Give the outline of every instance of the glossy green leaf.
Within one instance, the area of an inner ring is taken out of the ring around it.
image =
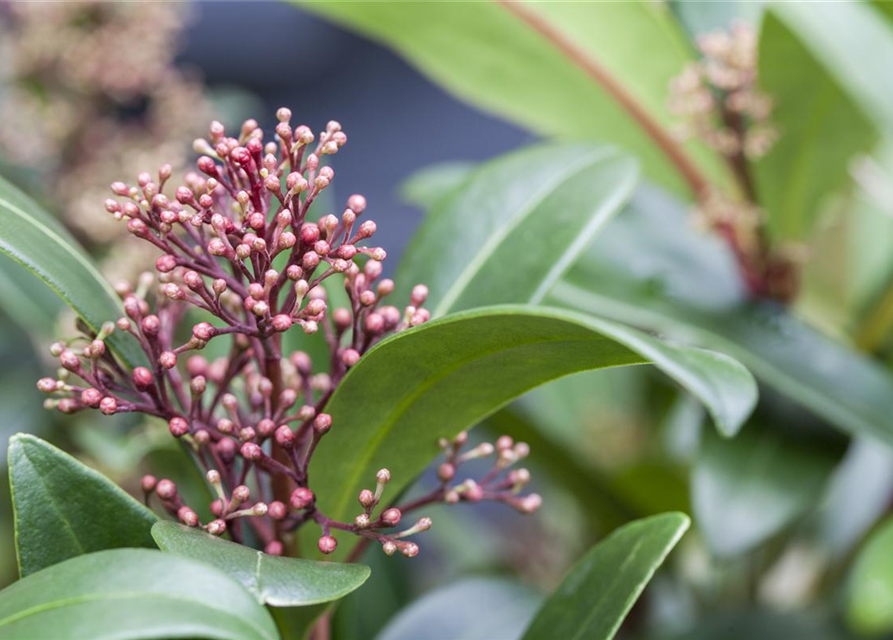
[[[653,361],[661,370],[694,392],[710,407],[720,428],[731,434],[753,408],[757,392],[750,374],[733,360],[716,353],[686,349],[666,344],[635,330],[577,314],[545,308],[502,306],[454,314],[393,336],[377,345],[346,375],[326,407],[335,426],[318,447],[309,472],[318,488],[317,503],[327,516],[339,519],[353,518],[357,493],[374,482],[376,470],[387,466],[393,475],[387,492],[394,497],[416,477],[438,453],[437,439],[452,436],[476,423],[522,393],[545,382],[578,371]]]
[[[893,27],[885,16],[869,3],[855,2],[809,3],[771,3],[771,13],[779,18],[788,28],[799,36],[804,44],[835,78],[840,85],[887,134],[893,134],[893,114],[889,107],[889,97],[893,92],[893,70],[887,62],[893,57]]]
[[[119,299],[112,288],[92,264],[89,258],[67,233],[59,222],[54,220],[35,203],[9,183],[0,178],[0,251],[33,272],[65,301],[93,330],[98,331],[103,323],[117,320],[123,313]],[[126,334],[115,332],[109,339],[109,343],[129,364],[140,363],[144,358],[135,340]]]
[[[262,603],[277,607],[298,607],[329,602],[343,597],[361,586],[369,577],[370,569],[364,565],[322,562],[273,556],[172,522],[161,521],[152,526],[152,535],[161,549],[214,565],[239,582]]]
[[[541,595],[519,584],[502,579],[482,578],[468,578],[428,593],[412,603],[391,620],[387,627],[377,636],[375,640],[441,640],[445,638],[467,640],[492,640],[496,638],[511,640],[520,637],[542,600]]]
[[[558,283],[546,301],[661,333],[687,342],[721,351],[738,359],[762,381],[849,433],[865,434],[893,443],[893,378],[890,373],[855,350],[824,335],[775,305],[748,302],[732,259],[718,240],[691,230],[685,209],[654,193],[639,192],[632,205],[612,222],[572,271]],[[635,257],[629,256],[628,246],[637,246]]]
[[[33,574],[0,592],[0,636],[6,640],[33,640],[40,638],[59,640],[120,640],[162,638],[204,638],[218,640],[275,640],[279,637],[269,613],[244,589],[220,570],[200,562],[155,550],[117,549],[79,556]]]
[[[152,512],[132,498],[103,475],[89,468],[50,444],[31,435],[19,434],[11,438],[8,455],[10,481],[16,530],[16,551],[21,575],[25,576],[75,556],[118,547],[155,547],[150,531],[157,518]]]
[[[632,522],[617,530],[595,546],[574,565],[567,576],[539,611],[524,635],[522,640],[547,640],[558,638],[581,640],[607,640],[613,638],[627,614],[663,561],[689,527],[689,518],[682,513],[667,513]]]
[[[441,199],[448,196],[469,178],[476,168],[476,163],[455,161],[440,163],[424,167],[414,173],[400,185],[399,192],[402,200],[423,210],[428,210],[438,203]]]
[[[846,599],[846,617],[851,628],[861,634],[879,636],[893,632],[893,518],[887,518],[868,538],[854,560],[848,581]]]
[[[695,520],[711,550],[719,556],[734,556],[750,550],[789,525],[813,506],[820,498],[837,460],[811,443],[807,445],[787,440],[772,431],[750,425],[735,439],[721,440],[708,432],[703,433],[701,447],[692,470],[691,487]]]
[[[503,6],[492,2],[300,2],[301,7],[359,32],[390,47],[439,84],[466,101],[544,135],[569,139],[591,138],[611,142],[637,156],[647,176],[681,193],[688,193],[675,169],[629,114],[565,54]],[[581,49],[621,83],[658,124],[669,130],[676,122],[667,109],[668,81],[681,71],[693,53],[665,7],[648,1],[575,3],[566,2],[530,3],[525,7],[539,15],[561,34],[562,39]],[[727,169],[717,155],[694,141],[685,146],[696,164],[717,182],[727,182]],[[529,167],[531,177],[538,174],[543,166]]]
[[[422,282],[429,287],[428,307],[436,317],[454,311],[503,303],[538,303],[558,278],[565,272],[603,226],[621,207],[632,192],[637,175],[635,162],[608,147],[582,144],[570,145],[553,144],[529,148],[503,157],[482,166],[452,196],[442,200],[423,222],[401,261],[398,280],[409,283]],[[536,167],[536,180],[531,180],[531,167]]]
[[[804,241],[823,210],[821,206],[828,197],[852,182],[848,168],[856,155],[870,151],[877,136],[873,124],[835,79],[786,25],[770,12],[764,19],[759,42],[759,81],[761,89],[773,100],[771,122],[779,129],[780,137],[769,153],[754,163],[754,176],[760,203],[767,211],[770,233],[780,241]]]

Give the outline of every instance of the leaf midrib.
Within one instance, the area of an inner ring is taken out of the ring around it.
[[[542,338],[532,339],[518,343],[509,348],[494,348],[459,360],[449,367],[440,368],[437,373],[419,385],[399,402],[381,423],[382,426],[364,446],[357,462],[351,466],[351,471],[347,473],[349,481],[344,484],[345,488],[338,500],[337,507],[333,512],[341,518],[350,498],[350,491],[359,481],[371,460],[377,452],[381,444],[412,404],[433,387],[450,375],[475,362],[535,345],[550,343],[588,343],[609,340],[604,336],[592,330],[592,338],[584,338],[572,340],[565,337],[557,338]],[[603,368],[607,365],[599,365],[591,369]],[[648,361],[642,357],[643,362]]]
[[[596,164],[612,158],[620,158],[619,154],[611,147],[600,147],[582,156],[580,160],[570,165],[570,171],[543,183],[524,206],[518,210],[506,225],[500,227],[490,236],[456,277],[453,284],[439,302],[433,313],[434,317],[442,316],[460,297],[474,277],[489,261],[494,249],[500,245],[512,231],[522,224],[559,186]]]

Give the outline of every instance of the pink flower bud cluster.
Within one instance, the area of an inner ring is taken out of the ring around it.
[[[171,167],[162,165],[156,176],[140,174],[135,185],[115,182],[104,208],[133,234],[159,251],[154,273],[145,273],[135,285],[118,285],[125,315],[96,333],[53,344],[51,351],[61,364],[56,378],[41,378],[37,387],[53,396],[45,405],[68,414],[94,408],[107,415],[134,412],[164,419],[171,434],[192,449],[216,497],[210,508],[213,520],[202,523],[196,510],[184,504],[173,481],[144,477],[143,490],[183,524],[244,541],[246,525],[268,553],[282,553],[293,530],[310,521],[322,527],[319,550],[330,554],[337,544],[330,529],[350,530],[362,536],[379,536],[388,549],[415,556],[418,547],[398,539],[412,534],[380,535],[376,529],[395,526],[401,512],[395,508],[372,515],[386,481],[380,472],[377,493],[358,522],[339,524],[318,511],[307,471],[317,444],[336,425],[323,409],[342,378],[384,336],[428,321],[425,285],[413,287],[409,304],[400,310],[386,301],[396,286],[382,275],[386,251],[369,243],[376,232],[375,222],[362,218],[368,204],[363,196],[351,195],[340,215],[311,216],[311,205],[331,184],[335,171],[325,162],[345,145],[348,137],[334,120],[317,137],[306,125],[292,126],[290,110],[279,109],[273,140],[267,140],[257,122],[248,119],[232,137],[220,122],[212,122],[208,138],[195,141],[198,172],[186,175],[185,184],[170,189]],[[330,350],[321,368],[303,351],[284,352],[282,338],[288,331],[320,335]],[[105,341],[115,331],[131,335],[145,353],[146,363],[129,370]],[[487,481],[479,494],[467,484],[440,488],[440,498],[452,501],[491,498],[521,504]],[[339,279],[348,299],[345,307],[330,308],[326,286],[333,277]],[[227,340],[227,355],[210,360],[200,353],[210,342]],[[448,464],[459,465],[459,446],[452,446]],[[196,312],[207,318],[194,322]]]

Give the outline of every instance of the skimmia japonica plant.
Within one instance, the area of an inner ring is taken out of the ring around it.
[[[136,237],[159,250],[154,273],[145,273],[135,286],[119,285],[125,316],[106,323],[100,330],[51,346],[61,365],[58,377],[40,379],[39,389],[54,396],[45,404],[66,414],[93,409],[105,414],[137,413],[166,420],[171,434],[189,448],[216,497],[210,507],[213,519],[203,523],[170,479],[145,476],[141,483],[147,501],[154,499],[183,524],[240,542],[257,540],[267,554],[283,555],[293,532],[304,525],[319,528],[318,550],[331,554],[338,544],[330,532],[337,528],[380,543],[385,554],[417,555],[420,547],[405,538],[429,529],[432,521],[424,516],[405,526],[407,515],[435,502],[498,500],[526,514],[538,509],[540,496],[520,493],[530,478],[526,468],[509,468],[528,454],[528,447],[507,437],[468,448],[466,434],[440,442],[445,458],[436,471],[439,481],[433,492],[399,506],[383,494],[392,474],[382,468],[358,496],[357,516],[349,523],[329,518],[317,506],[308,467],[317,445],[336,424],[323,409],[342,379],[369,349],[389,335],[426,322],[431,314],[423,307],[428,288],[417,284],[402,309],[387,302],[396,285],[382,276],[386,250],[369,244],[376,231],[375,221],[361,219],[368,206],[363,195],[350,195],[340,216],[316,213],[314,203],[333,181],[334,170],[323,162],[344,147],[348,137],[334,120],[316,137],[307,125],[292,127],[289,109],[278,110],[274,140],[266,141],[257,121],[245,121],[237,137],[228,136],[222,123],[211,123],[209,139],[196,141],[198,173],[189,173],[180,187],[170,189],[171,167],[162,166],[156,177],[140,173],[136,186],[116,181],[104,208]],[[114,331],[130,333],[138,342],[149,364],[129,370],[104,341]],[[325,362],[313,362],[305,351],[286,352],[282,339],[289,331],[323,335],[329,351]],[[480,479],[459,478],[459,467],[470,459],[494,457],[493,468]],[[334,281],[346,291],[349,306],[330,309],[326,287]],[[228,355],[209,361],[200,352],[213,341],[228,341]],[[195,322],[195,311],[213,316],[213,321]]]

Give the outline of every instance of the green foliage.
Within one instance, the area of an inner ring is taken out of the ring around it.
[[[760,55],[759,76],[760,86],[773,101],[772,123],[779,128],[780,138],[767,155],[755,162],[754,171],[760,202],[767,212],[770,231],[776,239],[784,241],[802,241],[808,237],[822,210],[823,201],[851,182],[848,169],[854,156],[869,151],[876,137],[875,129],[862,110],[844,91],[840,84],[798,39],[791,29],[770,12],[763,21],[759,46]]]
[[[152,528],[152,536],[162,550],[178,554],[216,566],[238,582],[257,598],[258,602],[276,607],[300,607],[328,602],[341,598],[358,588],[367,580],[370,574],[369,568],[364,565],[321,562],[299,559],[271,556],[259,551],[215,537],[198,530],[169,522],[158,522]]]
[[[356,495],[373,482],[377,469],[388,467],[393,475],[388,489],[392,496],[408,485],[438,452],[438,437],[451,437],[479,421],[522,393],[551,379],[580,371],[653,361],[660,369],[692,390],[710,408],[720,429],[732,434],[753,407],[757,391],[748,373],[732,360],[718,354],[672,346],[630,329],[584,316],[555,310],[505,306],[455,314],[394,336],[374,347],[344,378],[326,408],[340,428],[330,431],[311,462],[310,474],[318,484],[317,500],[323,512],[336,519],[351,518]]]
[[[613,143],[637,156],[647,177],[680,193],[686,192],[678,174],[641,126],[598,84],[555,46],[498,3],[484,2],[405,3],[401,2],[299,2],[302,8],[342,24],[392,48],[442,86],[475,105],[502,116],[543,135],[566,139],[593,138]],[[622,84],[659,125],[668,129],[675,123],[666,105],[667,84],[691,58],[691,50],[665,7],[645,1],[576,3],[531,3],[524,5],[558,31],[564,39],[599,63],[618,83]],[[696,142],[685,145],[699,168],[722,184],[728,181],[725,166],[715,154]]]
[[[444,638],[461,638],[465,640],[491,640],[495,638],[513,640],[519,638],[542,601],[542,595],[504,578],[468,578],[435,590],[413,602],[391,620],[387,627],[377,636],[376,640],[440,640]]]
[[[275,640],[280,637],[270,615],[248,592],[222,572],[208,565],[173,554],[137,549],[117,549],[82,555],[33,574],[0,592],[0,636],[7,640],[33,640],[37,638],[52,638],[56,640],[123,640],[151,638],[204,638],[216,640]]]
[[[721,440],[709,433],[705,433],[692,471],[691,488],[695,519],[711,550],[719,556],[734,556],[750,550],[777,533],[808,511],[819,499],[838,459],[814,445],[808,448],[757,425],[748,425],[747,429],[733,440]]]
[[[893,632],[893,519],[887,518],[870,535],[854,560],[848,580],[846,599],[846,613],[848,621],[853,630],[863,635],[879,636]]]
[[[641,193],[599,238],[583,258],[555,288],[546,303],[559,304],[723,351],[740,360],[758,379],[849,433],[869,435],[893,443],[893,431],[889,419],[893,389],[893,379],[883,367],[846,345],[829,338],[775,305],[749,302],[743,293],[733,264],[716,239],[697,234],[686,224],[686,213],[662,198]],[[625,247],[636,245],[641,257],[634,269],[626,260]]]
[[[104,476],[82,464],[67,454],[34,436],[19,434],[11,439],[8,453],[10,484],[13,502],[16,533],[16,549],[20,572],[23,577],[70,558],[98,551],[122,547],[155,547],[150,531],[157,517]]]
[[[0,251],[33,272],[61,297],[91,329],[98,332],[104,323],[116,320],[124,313],[118,297],[84,252],[68,234],[60,230],[60,226],[34,202],[0,177]],[[132,365],[141,363],[144,358],[133,339],[117,331],[109,339],[110,345],[117,350],[125,361]]]
[[[689,518],[682,513],[668,513],[633,522],[617,530],[593,548],[577,562],[561,584],[539,611],[524,635],[522,640],[547,640],[551,638],[568,638],[594,640],[609,640],[613,638],[627,614],[665,558],[689,527]]]
[[[537,303],[591,241],[595,234],[617,213],[631,193],[636,179],[636,162],[605,146],[550,144],[506,155],[477,169],[450,197],[440,199],[437,206],[427,215],[402,260],[397,280],[408,283],[423,282],[429,287],[428,305],[435,317],[446,313],[502,303]],[[537,167],[537,180],[531,180],[530,168]]]

